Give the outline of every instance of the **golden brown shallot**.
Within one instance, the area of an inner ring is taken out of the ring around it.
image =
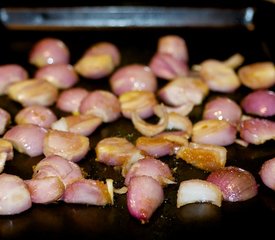
[[[4,134],[3,138],[11,142],[14,148],[15,149],[19,152],[27,155],[31,157],[40,156],[43,152],[43,142],[45,137],[47,133],[47,129],[44,128],[37,125],[31,124],[19,124],[21,125],[16,125],[11,128]]]
[[[43,79],[48,81],[58,88],[59,89],[67,89],[74,86],[79,80],[79,78],[72,65],[68,64],[54,64],[52,65],[47,65],[38,69],[37,70],[34,75],[35,80],[36,79]]]
[[[271,62],[258,62],[250,64],[241,67],[238,71],[238,75],[240,80],[243,85],[254,90],[259,89],[266,89],[271,87],[274,86],[275,82],[275,68],[273,63]]]
[[[158,181],[153,178],[149,176],[135,176],[131,178],[128,186],[127,197],[127,207],[130,214],[137,219],[143,224],[148,223],[151,217],[158,207],[163,203],[164,199],[164,194],[163,189],[161,185]]]
[[[205,81],[208,86],[210,90],[218,92],[228,93],[233,92],[240,87],[241,83],[236,72],[231,68],[226,65],[222,62],[214,59],[209,59],[202,62],[200,68],[200,74],[201,78]]]
[[[17,124],[33,124],[46,128],[50,128],[52,123],[56,121],[57,117],[55,113],[49,108],[44,106],[37,105],[34,105],[23,108],[16,114],[14,119]]]
[[[58,97],[58,89],[52,84],[45,80],[31,79],[27,79],[29,80],[24,80],[13,84],[9,86],[8,91],[7,93],[10,98],[11,99],[15,101],[20,103],[21,105],[25,107],[33,105],[50,106],[54,104]]]
[[[70,115],[65,117],[61,117],[60,119],[56,121],[51,124],[51,129],[70,132],[78,134],[85,136],[88,136],[92,134],[102,122],[102,119],[93,115],[89,114],[84,114],[86,115]]]
[[[256,180],[252,174],[248,171],[244,169],[238,167],[232,166],[228,166],[215,170],[210,173],[206,180],[218,186],[222,192],[224,201],[228,201],[233,202],[241,201],[245,201],[252,198],[256,196],[258,192],[258,186]]]
[[[56,107],[61,110],[65,112],[69,112],[74,114],[78,114],[79,112],[79,108],[82,100],[88,95],[89,91],[81,87],[75,87],[64,90],[60,93],[57,99],[56,103]]]
[[[28,79],[28,73],[21,65],[15,64],[6,64],[4,65],[0,65],[0,95],[2,95],[6,94],[8,87],[13,83]]]
[[[193,125],[192,136],[192,141],[198,143],[213,144],[223,146],[227,146],[232,144],[236,141],[237,130],[236,126],[232,125],[232,124],[225,120],[211,119],[207,119],[209,120],[201,120],[197,122]]]
[[[189,164],[190,164],[200,169],[207,171],[213,171],[221,168],[225,166],[227,158],[227,152],[226,147],[209,144],[203,144],[190,142],[189,145],[180,147],[176,154],[176,157],[182,159]]]
[[[275,158],[272,158],[267,160],[261,165],[259,173],[261,179],[265,186],[266,186],[274,191],[275,191]]]
[[[82,100],[80,104],[79,109],[80,114],[91,114],[98,117],[102,119],[103,122],[111,122],[117,120],[121,115],[121,109],[119,101],[116,95],[115,96],[112,92],[105,90],[99,90],[99,89],[88,93],[88,95]]]
[[[242,111],[241,107],[233,100],[227,97],[222,97],[220,96],[206,102],[206,103],[203,110],[202,118],[205,119],[212,119],[225,120],[234,125],[237,126],[240,121],[241,121]]]
[[[241,102],[241,105],[244,111],[248,114],[249,114],[262,117],[270,117],[275,115],[275,92],[270,90],[255,90],[244,97]]]
[[[24,180],[19,177],[15,175],[5,173],[1,173],[0,176],[0,215],[12,215],[21,213],[31,208],[32,204],[31,197],[26,185],[24,182]]]
[[[30,51],[29,56],[29,62],[37,67],[40,67],[51,64],[60,64],[58,63],[68,64],[70,60],[70,53],[68,48],[64,42],[60,39],[54,38],[45,38],[41,39],[35,43]]]
[[[43,145],[43,152],[45,156],[58,155],[70,161],[77,162],[83,159],[88,152],[90,147],[89,144],[89,138],[85,136],[79,134],[68,132],[56,130],[52,130],[50,129],[47,133],[44,138]]]
[[[168,121],[169,117],[164,105],[160,104],[161,105],[156,105],[154,108],[154,112],[159,118],[159,120],[157,124],[152,124],[145,121],[141,119],[137,112],[137,111],[132,112],[132,114],[131,119],[134,126],[139,132],[145,136],[149,136],[148,137],[156,135],[160,133],[166,129],[168,124]]]
[[[148,66],[140,64],[130,64],[122,67],[116,70],[112,75],[109,80],[111,88],[113,93],[119,96],[120,95],[125,92],[132,91],[148,91],[155,92],[157,89],[157,79],[150,68]]]
[[[142,119],[147,118],[153,115],[154,114],[153,109],[153,107],[157,105],[158,103],[154,93],[149,91],[129,91],[124,93],[119,96],[119,100],[121,108],[122,115],[125,117],[130,119],[133,111],[137,111],[137,113]]]
[[[221,207],[222,202],[223,198],[222,193],[218,186],[217,186],[213,183],[200,179],[191,179],[189,180],[185,180],[181,182],[177,192],[177,208],[179,208],[185,205],[192,203],[210,203],[215,205],[219,207]]]

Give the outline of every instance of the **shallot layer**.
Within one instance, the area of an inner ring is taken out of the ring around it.
[[[12,160],[14,156],[13,146],[11,142],[2,138],[0,138],[0,173],[2,173],[4,169],[6,161],[8,160]]]

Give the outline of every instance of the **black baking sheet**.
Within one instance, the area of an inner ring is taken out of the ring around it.
[[[259,194],[254,198],[244,202],[236,203],[223,202],[221,208],[205,203],[197,203],[188,205],[181,208],[176,208],[176,194],[180,181],[192,178],[198,178],[205,179],[208,173],[191,166],[172,156],[160,158],[172,168],[178,168],[174,175],[178,184],[165,187],[165,201],[153,215],[148,224],[142,224],[131,216],[127,209],[125,195],[115,195],[115,205],[102,207],[71,204],[67,204],[60,202],[47,205],[33,204],[32,208],[18,215],[12,216],[0,216],[0,239],[60,239],[64,237],[71,239],[166,239],[193,237],[206,237],[218,239],[225,237],[236,238],[241,234],[247,236],[274,236],[275,212],[275,192],[269,189],[262,184],[258,174],[261,164],[265,161],[275,156],[275,145],[273,140],[258,146],[243,147],[236,144],[227,147],[228,151],[228,157],[226,165],[235,165],[251,171],[259,184]],[[9,26],[7,21],[2,20],[0,44],[1,59],[0,64],[13,63],[18,63],[27,69],[31,76],[36,69],[28,63],[28,55],[31,48],[36,41],[44,37],[56,37],[62,39],[67,45],[71,52],[71,64],[75,63],[82,54],[90,45],[99,41],[110,41],[117,45],[121,52],[122,58],[121,66],[133,63],[148,64],[156,49],[158,37],[169,34],[177,34],[185,39],[189,50],[190,60],[190,66],[209,58],[224,60],[236,53],[242,54],[245,58],[245,64],[260,61],[275,61],[274,40],[271,33],[272,25],[272,17],[275,12],[273,4],[267,3],[237,7],[227,9],[214,7],[201,8],[196,10],[215,12],[222,18],[224,11],[232,13],[230,19],[225,21],[223,25],[218,26],[210,22],[193,26],[188,25],[185,21],[181,22],[182,26],[135,26],[110,26],[98,28],[93,26],[59,28],[60,21],[56,21],[54,25],[47,29],[34,26],[29,22],[19,28]],[[140,135],[134,128],[129,120],[122,118],[110,124],[103,124],[90,136],[91,150],[79,164],[89,173],[91,178],[104,180],[108,178],[113,178],[116,187],[122,187],[123,179],[117,171],[100,163],[95,163],[95,156],[94,147],[100,139],[110,136],[126,137],[133,142]],[[15,174],[26,180],[32,177],[32,166],[43,158],[43,156],[31,158],[26,155],[15,152],[15,159],[7,162],[3,172]],[[108,77],[96,82],[82,79],[78,85],[85,87],[90,90],[97,89],[109,89]],[[12,101],[5,96],[0,96],[0,106],[9,111],[14,116],[21,108],[20,104]],[[242,87],[234,93],[226,95],[238,102],[250,90]],[[189,117],[194,121],[199,121],[204,103],[194,109]],[[253,10],[253,17],[247,22],[246,14],[248,9]],[[213,97],[221,94],[211,93],[204,102]],[[65,114],[52,107],[59,117]],[[166,84],[163,80],[159,79],[159,86]],[[146,15],[146,8],[142,8],[143,16]],[[198,15],[194,14],[193,19],[199,19]],[[22,7],[15,11],[22,12]],[[180,8],[184,11],[190,8]],[[223,18],[216,21],[222,22]]]

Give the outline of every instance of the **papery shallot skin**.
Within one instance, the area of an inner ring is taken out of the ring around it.
[[[62,196],[65,190],[64,184],[62,182],[59,177],[50,176],[50,177],[41,178],[25,180],[25,182],[27,186],[31,196],[31,199],[33,203],[46,204],[52,203],[58,201]]]
[[[2,95],[6,94],[7,88],[13,83],[28,79],[28,73],[21,65],[15,64],[6,64],[4,65],[0,65],[0,95]]]
[[[209,174],[206,180],[218,186],[221,190],[223,195],[223,200],[233,202],[241,201],[245,201],[252,198],[256,196],[258,192],[258,186],[256,180],[252,174],[248,171],[244,169],[233,166],[228,166],[214,171]]]
[[[24,180],[19,177],[15,175],[3,173],[0,176],[0,215],[13,215],[21,213],[31,208],[32,204],[31,197],[26,185],[24,182]]]
[[[102,41],[103,42],[98,42],[94,44],[84,52],[84,56],[97,55],[110,55],[115,66],[117,66],[120,64],[121,60],[121,55],[119,50],[117,46],[114,44],[110,42]]]
[[[79,108],[82,100],[88,95],[89,91],[83,88],[79,87],[75,87],[67,89],[66,89],[60,93],[57,99],[56,103],[56,107],[61,110],[65,112],[66,112],[75,113],[73,114],[79,113]]]
[[[218,92],[227,93],[233,92],[240,87],[241,83],[236,72],[231,68],[227,66],[223,63],[217,60],[211,59],[202,62],[201,65],[200,74],[201,78],[205,81],[208,86],[210,90]]]
[[[47,133],[47,129],[44,128],[33,124],[19,124],[21,125],[16,125],[11,128],[4,134],[3,138],[11,142],[13,146],[18,152],[23,153],[31,157],[40,156],[43,152],[43,145],[44,139]]]
[[[29,62],[39,68],[50,64],[57,64],[61,63],[64,64],[68,64],[70,60],[70,53],[68,48],[64,42],[60,39],[54,38],[45,38],[41,39],[35,43],[30,51],[29,58]]]
[[[7,94],[13,100],[20,103],[23,107],[31,106],[33,105],[50,106],[54,104],[58,97],[58,89],[52,84],[45,80],[33,79],[27,79],[29,80],[24,80],[13,84],[9,86]]]
[[[150,68],[148,66],[140,64],[131,64],[119,68],[112,74],[109,80],[111,88],[113,93],[119,96],[120,95],[125,92],[132,91],[148,91],[155,92],[157,89],[157,79]]]
[[[243,85],[249,88],[254,90],[261,89],[266,89],[272,87],[275,83],[275,68],[273,63],[271,62],[258,62],[250,64],[241,67],[238,71],[238,75],[240,80]]]
[[[129,212],[133,217],[137,219],[143,224],[148,223],[153,214],[157,209],[164,201],[164,194],[163,189],[161,185],[158,181],[153,178],[149,176],[136,176],[131,178],[128,186],[127,197],[127,207]]]
[[[153,115],[154,113],[153,109],[158,103],[154,93],[149,91],[129,91],[124,93],[119,96],[119,100],[121,108],[122,115],[130,120],[132,112],[137,111],[137,113],[142,119],[147,118]]]
[[[212,183],[205,180],[199,179],[192,179],[188,180],[185,180],[181,182],[177,192],[177,208],[179,208],[187,204],[194,203],[210,203],[215,205],[219,207],[221,207],[222,201],[222,193],[218,186]]]
[[[241,105],[245,112],[256,116],[265,117],[270,117],[275,115],[275,92],[270,90],[255,90],[244,97],[241,102]]]
[[[233,100],[227,97],[217,97],[213,99],[208,101],[205,105],[205,106],[203,110],[203,119],[212,119],[225,120],[229,122],[234,125],[236,125],[240,122],[242,114],[242,110],[240,106]]]
[[[4,109],[0,107],[0,135],[3,135],[5,132],[8,126],[11,122],[11,116],[9,112]]]
[[[201,120],[197,122],[193,125],[192,138],[193,142],[209,144],[213,144],[221,146],[226,146],[230,145],[234,143],[236,139],[237,129],[236,127],[225,120],[211,119],[207,120]]]
[[[146,157],[142,159],[141,159],[132,165],[126,175],[125,180],[125,185],[128,186],[130,181],[132,177],[138,176],[142,176],[144,175],[149,176],[153,178],[159,182],[163,187],[167,185],[168,181],[170,183],[174,181],[174,178],[170,169],[168,165],[160,160],[156,159],[152,157]]]
[[[51,124],[57,120],[57,116],[55,114],[50,108],[38,105],[33,105],[24,108],[20,110],[19,111],[15,116],[15,122],[18,124],[32,124],[40,126],[40,127],[49,128],[51,127]]]
[[[79,166],[79,165],[60,156],[56,155],[52,155],[44,158],[34,166],[32,179],[43,179],[49,177],[57,177],[61,180],[65,187],[70,184],[80,179],[84,178],[82,171]]]
[[[77,162],[84,158],[85,156],[88,152],[90,148],[89,143],[89,138],[85,136],[79,134],[68,132],[56,130],[49,130],[45,136],[44,138],[43,145],[43,152],[45,156],[58,155],[70,161]]]
[[[89,205],[104,206],[108,204],[111,204],[111,198],[106,185],[104,182],[98,180],[86,179],[80,179],[68,185],[63,196],[63,201],[67,203],[87,204]]]
[[[241,121],[239,130],[241,138],[248,143],[256,145],[262,144],[267,141],[273,139],[275,139],[275,122],[270,120],[257,118],[252,118]]]
[[[59,89],[67,89],[74,86],[79,80],[79,78],[72,65],[68,64],[53,64],[51,65],[47,65],[38,69],[37,70],[34,75],[35,80],[36,79],[43,79],[48,81]]]
[[[266,186],[272,190],[275,191],[275,158],[271,158],[271,159],[266,160],[262,165],[259,172],[260,177],[265,186]]]
[[[91,92],[81,101],[79,108],[79,112],[82,114],[91,114],[96,116],[102,119],[103,122],[111,122],[117,120],[121,115],[121,110],[119,101],[116,95],[115,96],[112,92],[105,90],[95,90]]]

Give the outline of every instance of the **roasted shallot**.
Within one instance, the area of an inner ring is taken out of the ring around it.
[[[8,126],[10,125],[11,121],[11,116],[9,112],[4,109],[0,107],[0,135],[3,135],[5,132]]]

